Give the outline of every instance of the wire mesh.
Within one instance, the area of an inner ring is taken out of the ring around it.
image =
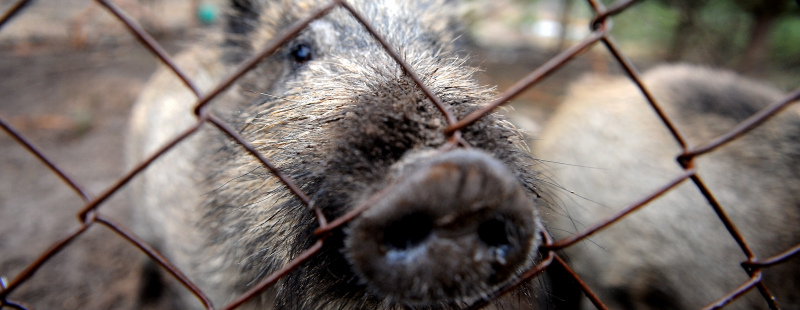
[[[684,138],[661,109],[657,101],[641,82],[638,70],[620,50],[609,32],[608,17],[624,12],[636,1],[617,1],[609,9],[596,0],[587,0],[596,15],[591,22],[592,32],[580,42],[560,53],[520,80],[503,93],[493,102],[461,119],[457,118],[422,81],[391,45],[384,40],[361,14],[344,0],[336,0],[315,9],[306,17],[290,25],[259,51],[243,62],[226,78],[208,93],[203,93],[165,50],[161,44],[144,30],[136,21],[110,0],[95,0],[126,26],[134,36],[191,89],[198,99],[194,111],[197,117],[196,124],[175,137],[127,173],[99,195],[93,196],[7,121],[0,116],[0,127],[51,170],[83,200],[84,206],[78,215],[80,226],[55,242],[8,283],[4,283],[0,295],[0,307],[27,309],[31,307],[11,299],[12,293],[29,279],[57,253],[67,247],[90,227],[99,224],[107,227],[151,258],[196,296],[207,309],[216,309],[207,296],[168,260],[137,236],[102,212],[102,206],[109,198],[156,159],[198,131],[201,125],[209,122],[237,142],[280,179],[284,186],[316,216],[319,226],[315,233],[318,241],[282,268],[253,285],[248,291],[220,309],[234,309],[273,285],[282,277],[320,251],[329,232],[349,222],[382,197],[385,191],[381,191],[341,217],[331,220],[327,219],[313,203],[312,199],[230,126],[206,110],[207,103],[224,91],[261,61],[273,53],[312,22],[338,7],[346,10],[359,21],[444,115],[449,125],[445,132],[450,138],[445,148],[464,146],[460,131],[539,82],[594,45],[602,44],[641,91],[684,151],[676,160],[684,169],[684,173],[620,212],[595,224],[591,227],[563,240],[552,240],[544,227],[542,252],[544,258],[517,280],[470,306],[471,310],[484,307],[500,296],[538,275],[552,265],[557,264],[566,269],[593,303],[600,309],[606,309],[602,302],[556,252],[561,249],[568,247],[602,230],[687,180],[691,180],[706,198],[730,234],[748,258],[741,266],[750,279],[706,307],[712,309],[722,307],[756,287],[771,308],[780,308],[775,299],[761,279],[761,270],[796,258],[800,243],[772,257],[757,257],[693,168],[694,158],[712,151],[741,136],[764,122],[800,97],[800,89],[793,91],[784,99],[765,108],[724,134],[702,146],[690,148]],[[0,27],[7,25],[15,15],[22,14],[32,1],[24,0],[15,3],[0,19]]]

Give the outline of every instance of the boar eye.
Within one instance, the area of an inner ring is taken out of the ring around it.
[[[313,51],[311,47],[307,44],[296,44],[292,49],[290,54],[293,61],[299,64],[302,64],[309,61],[313,59]]]

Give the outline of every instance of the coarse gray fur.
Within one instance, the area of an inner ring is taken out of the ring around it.
[[[215,114],[226,120],[307,193],[330,220],[336,218],[391,183],[408,192],[414,185],[402,180],[412,175],[428,182],[440,177],[459,181],[432,185],[461,199],[474,199],[490,209],[493,201],[482,192],[476,176],[488,177],[496,191],[525,197],[499,220],[511,222],[509,214],[526,227],[508,228],[510,251],[473,249],[456,256],[423,256],[418,266],[435,266],[446,263],[465,272],[446,285],[429,288],[427,278],[444,283],[436,275],[429,277],[388,273],[389,277],[412,276],[408,289],[392,290],[389,280],[362,278],[373,274],[368,268],[356,273],[353,261],[364,261],[362,256],[345,254],[359,241],[346,241],[348,230],[338,230],[326,240],[323,250],[248,304],[246,308],[307,309],[460,309],[514,278],[535,263],[539,238],[535,224],[536,174],[520,133],[499,115],[491,114],[462,131],[471,149],[446,156],[435,150],[446,143],[444,117],[364,28],[341,7],[315,21],[235,84],[233,88],[211,104]],[[284,265],[315,242],[316,218],[261,163],[216,129],[207,124],[201,131],[163,156],[136,179],[132,191],[140,233],[169,258],[220,307]],[[455,43],[458,31],[454,6],[445,0],[349,1],[405,59],[428,86],[460,118],[492,100],[492,89],[475,83],[473,72],[458,55]],[[288,26],[327,1],[280,1],[232,0],[223,33],[178,55],[178,61],[205,92],[241,61],[254,53]],[[150,81],[134,109],[131,123],[130,162],[138,163],[196,121],[191,111],[196,98],[169,70],[161,69]],[[453,218],[466,217],[464,227],[477,227],[488,218],[484,211],[455,209],[451,215],[432,215],[434,224],[460,230]],[[537,290],[526,285],[496,302],[494,307],[532,308]],[[439,191],[409,199],[436,207],[440,203],[425,197],[438,197]],[[301,47],[311,52],[309,60],[296,53]],[[427,175],[425,162],[439,163]],[[360,223],[371,220],[369,210]],[[389,211],[376,217],[393,216]]]
[[[537,140],[534,149],[541,159],[556,161],[546,168],[553,183],[558,184],[547,197],[555,207],[542,214],[552,232],[561,238],[592,225],[645,196],[682,173],[675,159],[680,152],[679,146],[631,81],[622,77],[592,76],[579,80]],[[687,180],[675,189],[613,225],[568,248],[566,253],[576,271],[611,309],[696,309],[711,303],[746,281],[748,276],[739,265],[746,257],[693,183]],[[800,108],[795,105],[741,138],[694,161],[698,173],[721,204],[757,257],[764,258],[777,254],[800,242],[800,197],[796,194],[800,186]],[[644,82],[691,145],[699,145],[722,133],[765,106],[782,98],[781,92],[764,84],[726,72],[684,65],[656,67],[644,75]],[[764,270],[765,283],[785,309],[800,308],[800,260],[795,259]],[[756,289],[725,309],[762,309],[768,306]]]

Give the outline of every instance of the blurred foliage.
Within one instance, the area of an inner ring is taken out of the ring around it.
[[[683,61],[698,62],[721,66],[731,67],[756,74],[767,67],[779,66],[783,69],[800,66],[800,49],[800,5],[791,0],[656,0],[654,1],[642,1],[614,18],[615,27],[612,33],[623,44],[647,49],[642,53],[650,53],[657,58],[673,61]]]
[[[800,19],[796,16],[785,16],[777,23],[772,35],[771,56],[778,62],[791,65],[792,66],[800,67]]]
[[[796,0],[641,0],[625,11],[613,17],[612,36],[633,57],[644,58],[654,61],[678,61],[708,64],[714,66],[732,68],[755,75],[760,75],[765,70],[787,71],[800,69],[800,6]],[[570,36],[571,29],[588,29],[588,22],[593,17],[586,0],[471,0],[476,16],[478,32],[482,31],[488,45],[517,47],[525,45],[548,49],[562,48],[585,36],[586,32]],[[567,31],[562,34],[560,43],[552,44],[553,38],[536,37],[534,26],[543,21],[559,21]],[[602,0],[603,5],[610,6],[614,0]]]
[[[650,1],[644,1],[646,2],[635,5],[622,14],[618,15],[613,18],[612,33],[615,39],[625,46],[633,48],[645,49],[642,53],[652,55],[658,58],[665,58],[673,32],[679,21],[679,16],[678,12],[656,2]]]

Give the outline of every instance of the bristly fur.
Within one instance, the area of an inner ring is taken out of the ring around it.
[[[402,157],[435,149],[445,144],[445,118],[370,34],[342,7],[315,21],[237,83],[236,88],[215,103],[218,112],[312,198],[329,219],[336,218],[392,181]],[[316,223],[312,213],[254,158],[222,134],[210,129],[204,131],[188,146],[183,146],[161,161],[159,169],[188,175],[173,182],[197,188],[191,192],[174,193],[172,185],[152,186],[146,194],[162,196],[142,206],[152,222],[176,227],[153,231],[163,241],[164,251],[192,276],[202,289],[209,290],[217,303],[229,300],[280,268],[314,243]],[[456,52],[457,24],[453,8],[444,0],[390,1],[350,1],[414,69],[426,84],[459,118],[491,101],[494,89],[477,84],[471,76],[474,72]],[[251,303],[251,307],[290,309],[405,309],[408,305],[372,294],[351,270],[342,253],[342,231],[327,238],[323,250]],[[214,77],[261,48],[287,26],[327,1],[257,1],[233,0],[217,54],[195,50],[189,57],[201,59],[199,66]],[[512,170],[532,201],[536,198],[536,174],[519,131],[499,115],[492,114],[463,130],[464,138],[475,148],[486,150]],[[457,309],[482,296],[466,296],[462,299],[439,301],[414,309]],[[535,302],[528,285],[501,303],[524,308]],[[310,48],[311,61],[292,61],[293,49],[301,45]],[[534,248],[516,274],[531,266],[538,257]],[[155,172],[146,174],[143,182],[158,183],[167,182]],[[151,104],[162,99],[143,98],[141,105]],[[139,107],[141,115],[152,114],[145,111],[157,107]],[[151,126],[146,129],[134,127],[133,131],[159,131]],[[487,287],[484,295],[495,287]]]

